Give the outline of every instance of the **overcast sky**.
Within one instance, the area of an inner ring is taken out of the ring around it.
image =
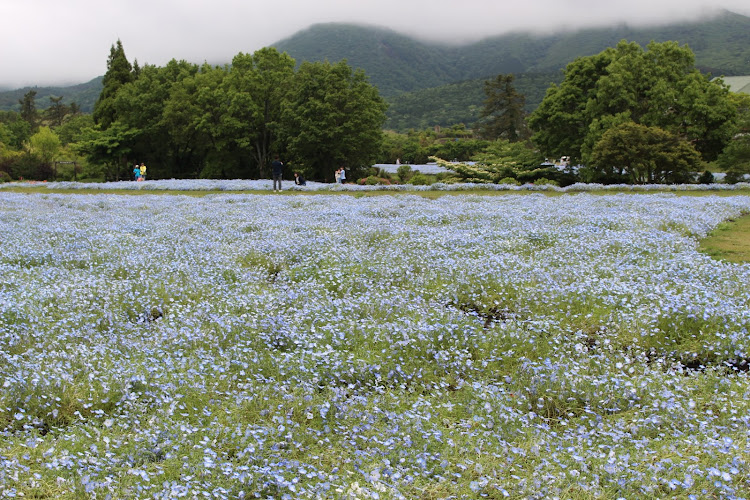
[[[609,2],[597,0],[210,0],[0,0],[0,88],[16,88],[28,85],[72,84],[85,82],[105,73],[110,47],[120,38],[129,61],[162,66],[172,58],[197,63],[224,64],[239,52],[250,53],[283,39],[313,24],[323,22],[357,22],[386,27],[421,38],[445,41],[470,41],[511,31],[570,29],[626,23],[637,26],[705,17],[721,7],[750,17],[750,2],[743,0],[637,0]]]

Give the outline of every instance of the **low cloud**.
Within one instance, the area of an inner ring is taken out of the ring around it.
[[[328,22],[353,22],[386,27],[421,39],[446,43],[465,43],[504,33],[526,31],[541,33],[626,23],[636,26],[653,25],[704,18],[724,9],[750,16],[747,0],[722,0],[718,4],[702,0],[632,1],[623,3],[594,0],[534,0],[511,4],[494,0],[363,0],[356,2],[349,0],[279,0],[272,2],[237,0],[215,0],[211,3],[195,0],[116,0],[105,2],[98,0],[4,0],[0,6],[0,17],[5,21],[0,36],[0,87],[15,88],[20,86],[82,83],[105,73],[110,48],[119,38],[130,61],[161,65],[173,58],[198,63],[226,63],[239,52],[252,52],[281,40],[315,23]]]

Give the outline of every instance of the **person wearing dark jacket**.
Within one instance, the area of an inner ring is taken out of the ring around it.
[[[283,167],[283,163],[279,160],[279,156],[277,154],[272,163],[273,189],[275,193],[277,190],[277,182],[278,184],[278,191],[282,191],[282,187],[281,183],[282,181]]]

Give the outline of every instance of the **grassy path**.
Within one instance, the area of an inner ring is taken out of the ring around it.
[[[719,225],[708,237],[702,241],[700,247],[702,251],[711,256],[718,259],[739,263],[750,262],[750,215],[746,215],[734,221],[728,221]]]

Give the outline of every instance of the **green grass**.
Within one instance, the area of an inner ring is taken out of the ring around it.
[[[733,221],[728,221],[719,225],[707,238],[701,241],[700,248],[703,252],[717,259],[738,263],[750,262],[750,215],[746,215]]]

